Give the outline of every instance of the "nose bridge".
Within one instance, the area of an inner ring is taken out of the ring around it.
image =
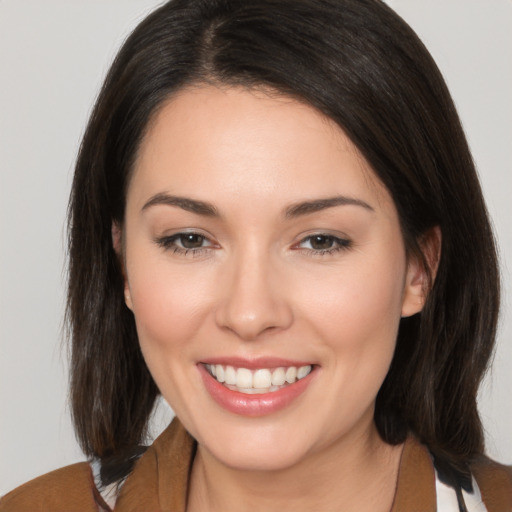
[[[292,313],[291,308],[284,293],[280,277],[280,272],[276,267],[276,263],[269,250],[256,243],[249,243],[235,250],[226,263],[226,286],[222,302],[217,311],[217,321],[220,326],[234,332],[241,338],[247,340],[255,339],[262,333],[271,329],[286,328],[292,322]]]

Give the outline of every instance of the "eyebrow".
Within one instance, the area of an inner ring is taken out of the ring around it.
[[[374,213],[374,208],[364,201],[360,199],[343,196],[336,196],[328,198],[322,198],[314,200],[295,203],[287,207],[284,211],[284,218],[294,218],[310,214],[330,208],[348,205],[358,206]],[[150,198],[142,207],[142,211],[156,205],[176,206],[186,211],[200,215],[210,217],[220,217],[219,212],[213,204],[207,202],[179,196],[175,196],[164,193],[158,193]]]
[[[142,208],[142,211],[156,205],[162,205],[175,206],[195,214],[211,217],[219,217],[219,214],[216,208],[211,204],[206,202],[184,197],[175,196],[164,193],[159,193],[149,199]]]
[[[364,201],[360,199],[343,196],[337,196],[329,198],[322,198],[315,200],[301,202],[293,204],[285,209],[285,218],[292,218],[310,214],[333,207],[349,205],[358,206],[370,211],[375,212],[374,208]]]

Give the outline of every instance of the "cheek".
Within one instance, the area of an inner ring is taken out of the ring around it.
[[[342,389],[351,390],[361,398],[365,397],[374,398],[388,370],[393,356],[401,314],[405,261],[399,255],[395,258],[391,257],[386,261],[382,258],[375,258],[370,264],[366,261],[332,273],[329,280],[311,279],[303,289],[299,300],[307,306],[303,310],[309,324],[315,326],[315,337],[325,341],[328,352],[328,370],[335,372]]]
[[[134,313],[141,350],[149,370],[162,395],[175,411],[186,411],[185,398],[192,392],[190,373],[195,368],[194,345],[191,341],[196,338],[209,308],[206,303],[209,293],[205,293],[205,276],[197,275],[195,279],[186,269],[177,269],[169,265],[165,258],[137,260],[134,257],[131,267],[133,271],[128,273]],[[186,389],[183,388],[184,383],[188,383]]]
[[[325,392],[327,402],[337,404],[333,411],[332,422],[328,429],[329,435],[336,436],[340,429],[349,428],[373,408],[376,397],[388,372],[394,353],[401,312],[402,287],[398,284],[402,282],[403,277],[400,272],[396,273],[387,268],[387,272],[381,272],[374,266],[371,270],[334,274],[328,284],[312,294],[317,298],[310,301],[306,309],[308,317],[308,325],[314,325],[316,330],[312,337],[318,340],[322,340],[324,352],[322,360],[325,375],[331,384]],[[311,282],[310,291],[317,285]]]
[[[141,346],[145,353],[152,349],[159,350],[171,350],[182,347],[194,337],[194,333],[200,326],[202,317],[207,310],[206,299],[210,294],[205,289],[206,281],[196,271],[193,278],[187,270],[173,267],[163,258],[151,260],[146,259],[143,263],[134,258],[131,265],[132,273],[128,267],[130,293]]]
[[[343,271],[331,273],[328,280],[312,280],[301,293],[303,298],[301,302],[306,305],[305,310],[318,319],[315,323],[323,329],[328,329],[340,342],[351,340],[358,345],[371,333],[380,334],[379,338],[385,339],[390,330],[394,333],[400,320],[403,290],[403,274],[387,267],[380,272],[377,267],[367,267],[360,269],[350,269],[350,273]]]

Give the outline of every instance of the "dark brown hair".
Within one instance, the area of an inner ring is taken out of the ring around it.
[[[441,226],[442,250],[437,275],[422,313],[401,321],[394,360],[377,398],[375,420],[382,438],[390,443],[399,443],[412,431],[436,454],[461,469],[483,450],[483,437],[475,396],[493,350],[499,302],[499,280],[493,236],[471,155],[450,94],[431,56],[408,25],[380,0],[176,0],[165,4],[144,20],[125,42],[109,72],[90,119],[78,157],[70,202],[68,318],[72,342],[71,389],[72,410],[77,434],[85,454],[104,458],[121,454],[140,443],[158,391],[140,353],[133,315],[124,304],[122,273],[110,239],[112,222],[123,223],[126,190],[137,150],[150,119],[169,96],[185,86],[203,82],[249,87],[263,86],[307,102],[339,124],[368,161],[396,202],[407,251],[422,257],[421,240],[432,226]]]

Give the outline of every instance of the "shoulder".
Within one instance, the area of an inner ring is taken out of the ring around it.
[[[480,490],[484,502],[490,511],[512,510],[512,466],[502,465],[486,457],[481,457],[470,466],[472,472]]]
[[[91,470],[88,462],[82,462],[59,469],[36,478],[11,491],[0,499],[0,512],[12,512],[32,510],[37,511],[67,512],[71,511],[98,512],[98,504],[95,497],[95,488]]]

